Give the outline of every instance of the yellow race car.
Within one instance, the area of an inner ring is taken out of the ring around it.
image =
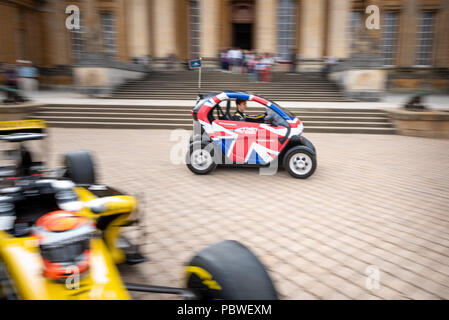
[[[121,235],[121,228],[139,222],[138,199],[96,182],[94,162],[89,152],[80,150],[66,153],[63,157],[63,167],[56,170],[47,170],[42,160],[35,157],[38,152],[32,152],[33,144],[44,141],[47,134],[45,123],[39,120],[0,121],[0,299],[58,299],[130,299],[130,291],[163,293],[180,295],[187,299],[277,299],[278,295],[268,273],[262,263],[245,247],[236,241],[224,241],[204,249],[195,255],[185,268],[186,288],[163,287],[144,284],[124,283],[116,265],[122,263],[140,263],[147,260],[139,253],[138,246],[132,244]],[[39,147],[37,151],[43,152],[44,148]]]

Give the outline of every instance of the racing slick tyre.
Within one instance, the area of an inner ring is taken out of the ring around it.
[[[71,151],[65,154],[64,155],[64,164],[67,170],[64,176],[71,179],[75,183],[81,185],[86,185],[95,184],[95,172],[93,158],[89,151],[81,150],[77,150],[75,151]]]
[[[211,172],[215,169],[217,165],[214,159],[215,150],[214,149],[214,144],[211,142],[202,142],[198,141],[190,144],[189,150],[186,156],[186,165],[193,173],[198,174],[207,174]]]
[[[247,248],[238,242],[226,240],[206,248],[201,251],[191,260],[186,269],[187,275],[187,288],[192,290],[199,299],[204,300],[220,299],[231,300],[277,300],[278,296],[272,281],[264,266],[256,256]]]
[[[289,173],[292,177],[301,179],[305,179],[311,176],[315,171],[317,164],[315,155],[306,148],[301,146],[298,146],[291,149],[285,154],[283,162],[284,167]]]

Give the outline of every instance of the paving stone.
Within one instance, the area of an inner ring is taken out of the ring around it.
[[[55,167],[61,153],[75,149],[93,150],[97,164],[99,181],[144,199],[146,237],[142,249],[151,260],[123,272],[125,281],[139,281],[156,285],[184,286],[183,266],[196,252],[204,247],[225,239],[234,239],[242,242],[257,254],[266,265],[283,299],[449,299],[449,160],[449,140],[419,138],[391,135],[330,134],[310,133],[306,135],[316,146],[318,153],[318,168],[314,175],[306,180],[292,179],[284,169],[271,176],[262,176],[255,168],[218,168],[211,175],[195,176],[183,165],[170,162],[170,149],[177,144],[170,140],[170,130],[59,129],[50,129],[51,163]],[[380,288],[371,290],[366,289],[366,268],[371,265],[378,266],[380,271]],[[133,299],[172,299],[176,297],[167,295],[133,293]],[[129,229],[125,233],[136,232]]]

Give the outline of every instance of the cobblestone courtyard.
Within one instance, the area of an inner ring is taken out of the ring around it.
[[[238,240],[252,249],[267,266],[282,299],[449,299],[449,141],[388,135],[305,134],[315,144],[318,154],[318,168],[314,175],[306,180],[293,179],[283,170],[272,176],[262,176],[256,168],[219,168],[210,175],[198,176],[191,173],[185,166],[170,163],[170,149],[178,142],[170,140],[170,131],[164,130],[50,129],[50,142],[53,155],[74,149],[88,149],[93,151],[97,160],[100,182],[119,188],[128,193],[145,195],[147,237],[143,248],[150,262],[126,268],[125,280],[160,285],[183,286],[183,266],[196,251],[205,246],[226,239]],[[380,284],[378,289],[368,290],[366,284],[368,266],[378,267],[380,271]],[[135,294],[135,298],[164,299],[172,296]]]

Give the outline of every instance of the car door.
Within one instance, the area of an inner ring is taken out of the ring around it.
[[[267,123],[260,123],[241,121],[219,120],[214,120],[212,124],[212,128],[214,132],[215,139],[214,140],[225,155],[228,161],[239,164],[264,164],[268,163],[277,157],[285,143],[281,142],[283,137],[287,134],[287,127],[280,125],[271,125]]]

